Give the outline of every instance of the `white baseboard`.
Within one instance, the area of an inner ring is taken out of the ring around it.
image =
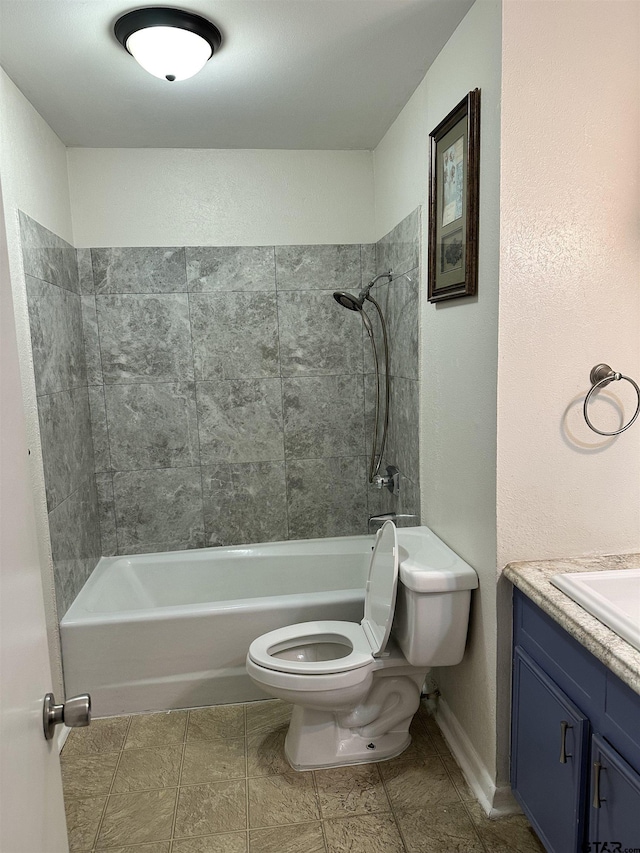
[[[63,724],[59,728],[56,735],[56,739],[58,751],[58,754],[60,754],[64,746],[70,732],[70,728]]]
[[[467,782],[488,817],[494,819],[508,815],[522,813],[508,786],[496,787],[489,772],[474,747],[465,731],[443,698],[439,697],[435,718],[452,753],[460,767]]]

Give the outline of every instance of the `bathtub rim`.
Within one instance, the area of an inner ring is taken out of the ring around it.
[[[375,536],[360,534],[341,537],[290,540],[226,546],[213,546],[204,548],[122,555],[101,558],[82,588],[60,621],[60,628],[89,624],[104,625],[127,621],[160,621],[174,614],[184,618],[193,618],[209,613],[261,611],[273,608],[275,600],[285,602],[290,606],[301,606],[311,594],[318,603],[330,604],[347,599],[354,601],[364,596],[366,577],[363,587],[239,598],[224,600],[213,600],[188,604],[174,604],[103,611],[90,610],[83,605],[84,599],[101,580],[104,574],[120,560],[160,559],[168,561],[185,557],[203,559],[214,556],[215,560],[233,559],[233,554],[240,552],[239,556],[247,557],[264,555],[264,548],[274,552],[280,546],[292,557],[291,551],[304,544],[304,549],[314,545],[319,548],[314,555],[322,554],[327,545],[361,545],[363,557],[369,554],[369,547]],[[352,556],[358,553],[359,549],[355,547],[347,555]],[[302,548],[299,557],[308,556]],[[339,556],[341,552],[337,550],[330,556]]]
[[[131,621],[144,622],[162,621],[172,614],[187,619],[209,614],[253,612],[265,610],[272,610],[276,601],[285,603],[290,606],[300,606],[307,602],[311,596],[317,604],[332,604],[338,602],[364,599],[365,587],[357,588],[285,595],[262,596],[257,598],[234,599],[227,601],[214,601],[195,604],[166,605],[126,610],[106,611],[89,611],[83,609],[81,613],[71,615],[71,606],[60,622],[60,627],[70,628],[76,626],[90,624],[97,626]]]

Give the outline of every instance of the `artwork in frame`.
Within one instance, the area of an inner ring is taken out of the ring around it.
[[[429,215],[429,250],[428,301],[433,302],[477,294],[479,176],[480,114],[480,89],[474,89],[438,125],[430,134]]]

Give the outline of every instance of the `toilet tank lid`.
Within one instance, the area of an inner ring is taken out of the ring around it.
[[[406,588],[419,593],[446,592],[459,590],[474,589],[478,587],[478,576],[474,569],[453,551],[426,526],[408,528],[399,528],[397,532],[400,551],[399,580]]]

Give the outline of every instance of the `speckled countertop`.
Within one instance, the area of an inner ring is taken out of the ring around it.
[[[558,573],[636,569],[640,568],[640,554],[629,554],[583,558],[546,560],[531,562],[516,562],[508,564],[504,570],[504,576],[564,628],[574,638],[636,692],[640,694],[640,652],[584,609],[551,583],[550,578]]]

